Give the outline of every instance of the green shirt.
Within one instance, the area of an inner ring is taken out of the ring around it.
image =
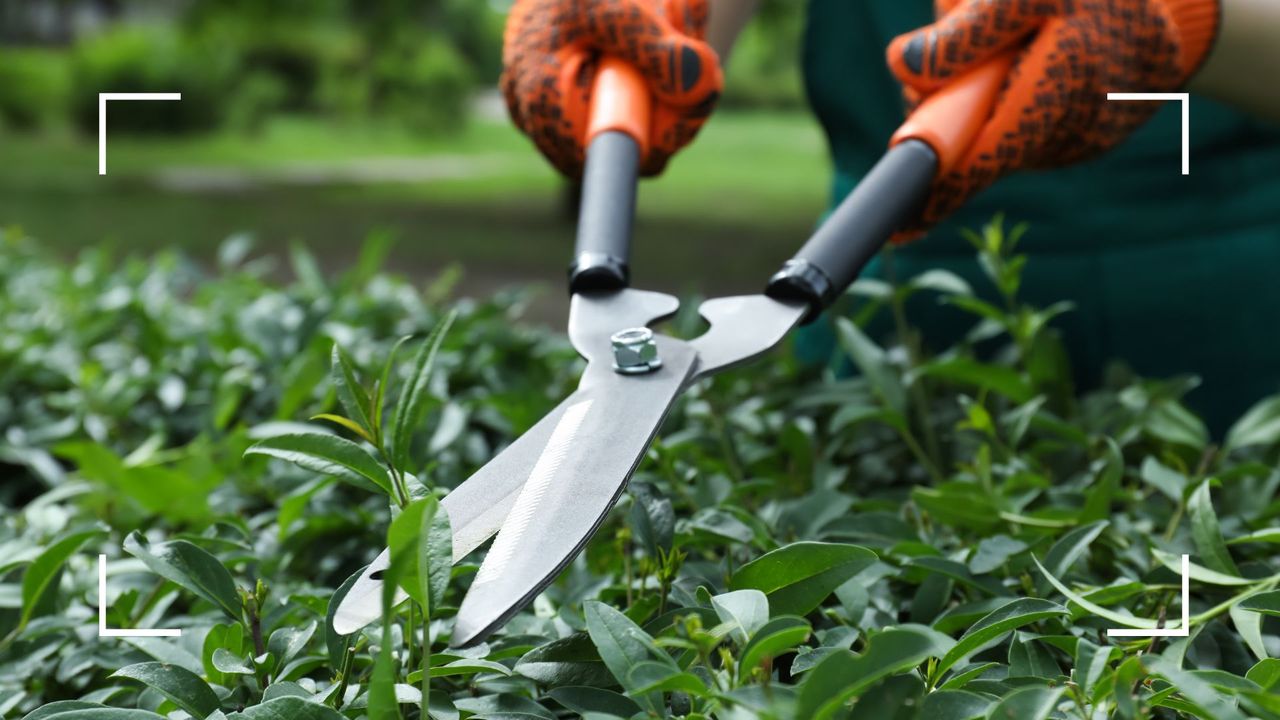
[[[898,274],[909,275],[931,267],[944,267],[968,279],[976,287],[986,287],[969,245],[957,233],[959,227],[979,227],[1001,211],[1012,222],[1029,222],[1030,231],[1019,248],[1031,255],[1023,281],[1023,297],[1038,306],[1071,299],[1077,309],[1060,322],[1081,384],[1097,384],[1107,360],[1122,359],[1142,375],[1160,377],[1192,372],[1205,381],[1188,399],[1218,429],[1263,396],[1280,391],[1280,236],[1280,130],[1199,96],[1191,97],[1190,176],[1181,175],[1181,114],[1177,103],[1168,103],[1153,119],[1103,158],[1066,168],[1013,175],[973,198],[954,218],[898,254]],[[803,59],[809,100],[827,135],[834,162],[833,203],[842,198],[878,158],[903,117],[900,88],[885,67],[884,49],[892,37],[932,21],[932,3],[927,0],[810,0]],[[972,321],[930,302],[913,309],[913,317],[936,347],[951,343]]]

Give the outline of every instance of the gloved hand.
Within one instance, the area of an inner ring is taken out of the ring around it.
[[[647,80],[654,97],[648,152],[640,168],[645,175],[659,174],[672,154],[691,141],[714,108],[723,84],[717,53],[704,41],[707,18],[707,0],[517,0],[510,12],[504,36],[504,70],[500,85],[513,120],[560,172],[575,177],[581,174],[592,84],[601,54],[616,56],[634,65]]]
[[[938,0],[936,23],[894,39],[887,50],[890,69],[905,86],[909,105],[997,54],[1016,50],[1017,58],[991,116],[965,158],[937,180],[917,233],[948,216],[969,197],[1013,170],[1057,167],[1096,156],[1114,147],[1156,112],[1158,101],[1107,101],[1107,92],[1167,92],[1182,88],[1203,62],[1213,44],[1220,19],[1220,0]]]

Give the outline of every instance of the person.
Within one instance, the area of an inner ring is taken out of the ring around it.
[[[889,137],[903,119],[902,95],[916,102],[966,71],[1003,53],[1016,55],[1001,96],[964,162],[936,182],[918,228],[929,232],[894,253],[894,274],[904,278],[928,268],[945,268],[981,287],[980,268],[958,228],[982,226],[999,211],[1031,227],[1020,248],[1030,255],[1021,289],[1026,301],[1043,306],[1070,299],[1075,310],[1058,318],[1080,385],[1099,384],[1107,361],[1120,358],[1145,377],[1197,374],[1203,382],[1187,401],[1219,430],[1260,398],[1280,390],[1280,341],[1275,332],[1280,299],[1280,97],[1273,75],[1280,67],[1280,3],[1267,0],[940,0],[933,9],[923,0],[810,0],[803,47],[806,91],[834,157],[833,203],[843,198],[883,152]],[[750,16],[753,0],[516,0],[505,31],[502,89],[513,119],[554,166],[570,177],[581,172],[583,124],[594,68],[601,54],[618,55],[641,69],[655,98],[651,148],[642,166],[647,175],[659,174],[674,153],[692,141],[713,109],[721,87],[720,60]],[[931,305],[912,314],[928,340],[940,346],[972,324],[955,309]],[[1190,93],[1190,175],[1181,175],[1181,102],[1107,101],[1107,92]]]

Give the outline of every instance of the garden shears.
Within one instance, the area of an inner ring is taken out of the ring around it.
[[[778,345],[793,327],[813,319],[842,293],[891,236],[919,213],[934,178],[960,160],[989,114],[1010,65],[1006,59],[983,66],[927,98],[895,134],[889,150],[792,259],[771,277],[763,294],[709,299],[698,308],[710,328],[689,342],[653,332],[648,325],[675,314],[680,302],[672,295],[630,288],[628,262],[639,168],[647,144],[651,99],[641,75],[623,61],[604,57],[595,80],[574,261],[570,268],[569,339],[587,363],[577,390],[441,501],[452,526],[455,564],[497,534],[457,612],[451,643],[456,648],[481,642],[541,592],[578,555],[614,506],[678,396],[696,381],[754,358]],[[386,550],[365,569],[337,607],[332,628],[340,634],[353,633],[381,616],[381,577],[390,563]]]

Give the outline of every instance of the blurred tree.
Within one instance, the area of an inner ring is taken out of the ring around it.
[[[803,106],[805,101],[799,65],[801,40],[806,4],[795,0],[763,0],[754,20],[745,30],[735,46],[726,74],[726,86],[722,104],[729,107],[761,107],[790,108]]]

